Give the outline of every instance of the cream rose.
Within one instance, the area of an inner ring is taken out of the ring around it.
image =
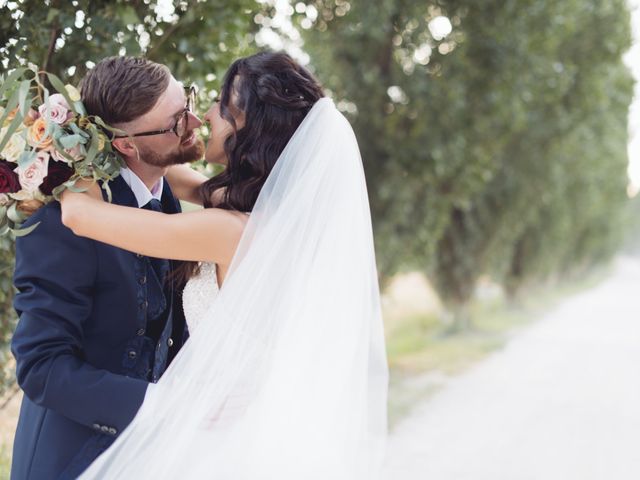
[[[1,153],[2,157],[11,162],[16,163],[18,159],[25,149],[26,145],[26,142],[22,134],[21,135],[22,128],[19,128],[11,137],[5,146]],[[4,128],[0,130],[0,139],[3,139],[7,132],[8,128]]]
[[[14,170],[18,173],[20,183],[24,191],[31,193],[36,193],[38,187],[42,184],[45,177],[47,176],[48,172],[49,153],[45,151],[39,151],[37,154],[36,159],[25,169],[18,167]]]

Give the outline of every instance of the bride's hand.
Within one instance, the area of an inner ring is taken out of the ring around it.
[[[82,178],[75,182],[75,188],[85,190],[81,192],[75,192],[67,188],[60,194],[61,204],[67,201],[71,198],[75,198],[82,199],[87,197],[102,201],[103,199],[100,187],[96,181]]]
[[[65,226],[73,229],[77,220],[79,212],[92,202],[103,201],[103,199],[100,186],[95,181],[83,179],[76,181],[75,187],[81,189],[86,189],[82,192],[75,192],[67,188],[60,194],[60,201],[62,213],[62,221]]]

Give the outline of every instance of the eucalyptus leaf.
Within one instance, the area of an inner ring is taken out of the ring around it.
[[[107,197],[107,201],[110,203],[112,203],[112,192],[109,185],[109,182],[102,182],[102,188],[106,193]]]
[[[23,80],[20,85],[19,90],[19,105],[20,107],[19,112],[22,118],[26,117],[27,114],[31,105],[31,100],[28,96],[29,92],[32,82],[29,80]]]
[[[66,186],[71,191],[75,193],[83,193],[87,191],[88,189],[88,187],[76,187],[75,185],[75,181],[74,184]]]
[[[19,229],[12,229],[11,232],[17,237],[21,237],[27,235],[32,232],[39,226],[41,222],[38,222],[28,227]]]
[[[3,126],[10,113],[18,106],[19,102],[19,90],[15,90],[11,95],[8,101],[4,111],[0,119],[0,128]]]
[[[10,205],[7,211],[7,216],[10,220],[16,224],[19,224],[26,220],[26,216],[21,212],[17,209],[18,204],[17,202]]]
[[[59,185],[52,190],[52,195],[55,200],[60,201],[60,196],[67,188],[67,187],[64,183],[60,185]]]
[[[75,108],[75,103],[70,97],[62,81],[55,75],[47,72],[46,74],[51,84],[57,91],[59,93],[64,97],[72,111],[77,114],[79,113]]]
[[[91,142],[86,157],[86,161],[90,163],[92,163],[95,158],[97,153],[98,153],[99,144],[99,140],[98,135],[93,135],[91,138]]]
[[[59,155],[62,155],[69,163],[74,164],[75,160],[70,154],[65,151],[63,146],[60,143],[59,137],[54,136],[54,147]]]
[[[9,141],[12,135],[14,135],[17,130],[22,124],[22,120],[19,115],[16,115],[5,132],[4,137],[0,141],[0,152],[2,152]]]
[[[85,141],[81,135],[75,134],[68,135],[62,136],[59,138],[59,143],[66,149],[70,149],[76,146],[80,143],[84,143]]]
[[[11,198],[18,201],[29,200],[33,198],[32,194],[24,190],[20,190],[20,191],[13,193],[8,194],[10,198]]]
[[[81,116],[86,116],[87,114],[86,108],[82,102],[83,101],[78,101],[74,102],[74,108],[77,113]]]
[[[69,127],[75,134],[79,135],[84,140],[79,143],[87,143],[87,141],[91,138],[91,134],[87,133],[87,131],[81,129],[77,124],[73,123],[72,122],[69,126]],[[90,124],[89,128],[90,132],[94,127]]]
[[[37,150],[33,149],[34,150],[26,150],[22,153],[18,159],[17,165],[23,170],[27,169],[36,159],[37,155]]]
[[[27,70],[26,68],[22,67],[16,69],[7,76],[6,80],[3,80],[0,86],[0,100],[7,89],[15,86],[16,82]]]
[[[108,125],[99,117],[97,116],[93,116],[92,119],[95,123],[114,135],[125,135],[128,134],[124,131]]]

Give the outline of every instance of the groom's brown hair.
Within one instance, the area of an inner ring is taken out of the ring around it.
[[[122,56],[104,58],[88,72],[81,83],[81,97],[89,115],[99,116],[107,124],[114,125],[132,121],[150,111],[167,88],[171,77],[168,67],[140,57]]]

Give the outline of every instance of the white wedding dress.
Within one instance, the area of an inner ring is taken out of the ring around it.
[[[201,262],[199,273],[188,280],[183,291],[183,308],[190,335],[194,335],[200,323],[212,305],[219,291],[216,263]]]
[[[352,128],[330,99],[322,99],[313,107],[286,146],[260,192],[222,286],[218,288],[215,265],[205,263],[183,292],[184,308],[191,335],[160,380],[148,394],[134,420],[80,478],[84,479],[189,480],[373,480],[378,478],[384,455],[388,375],[369,205],[361,157]]]

